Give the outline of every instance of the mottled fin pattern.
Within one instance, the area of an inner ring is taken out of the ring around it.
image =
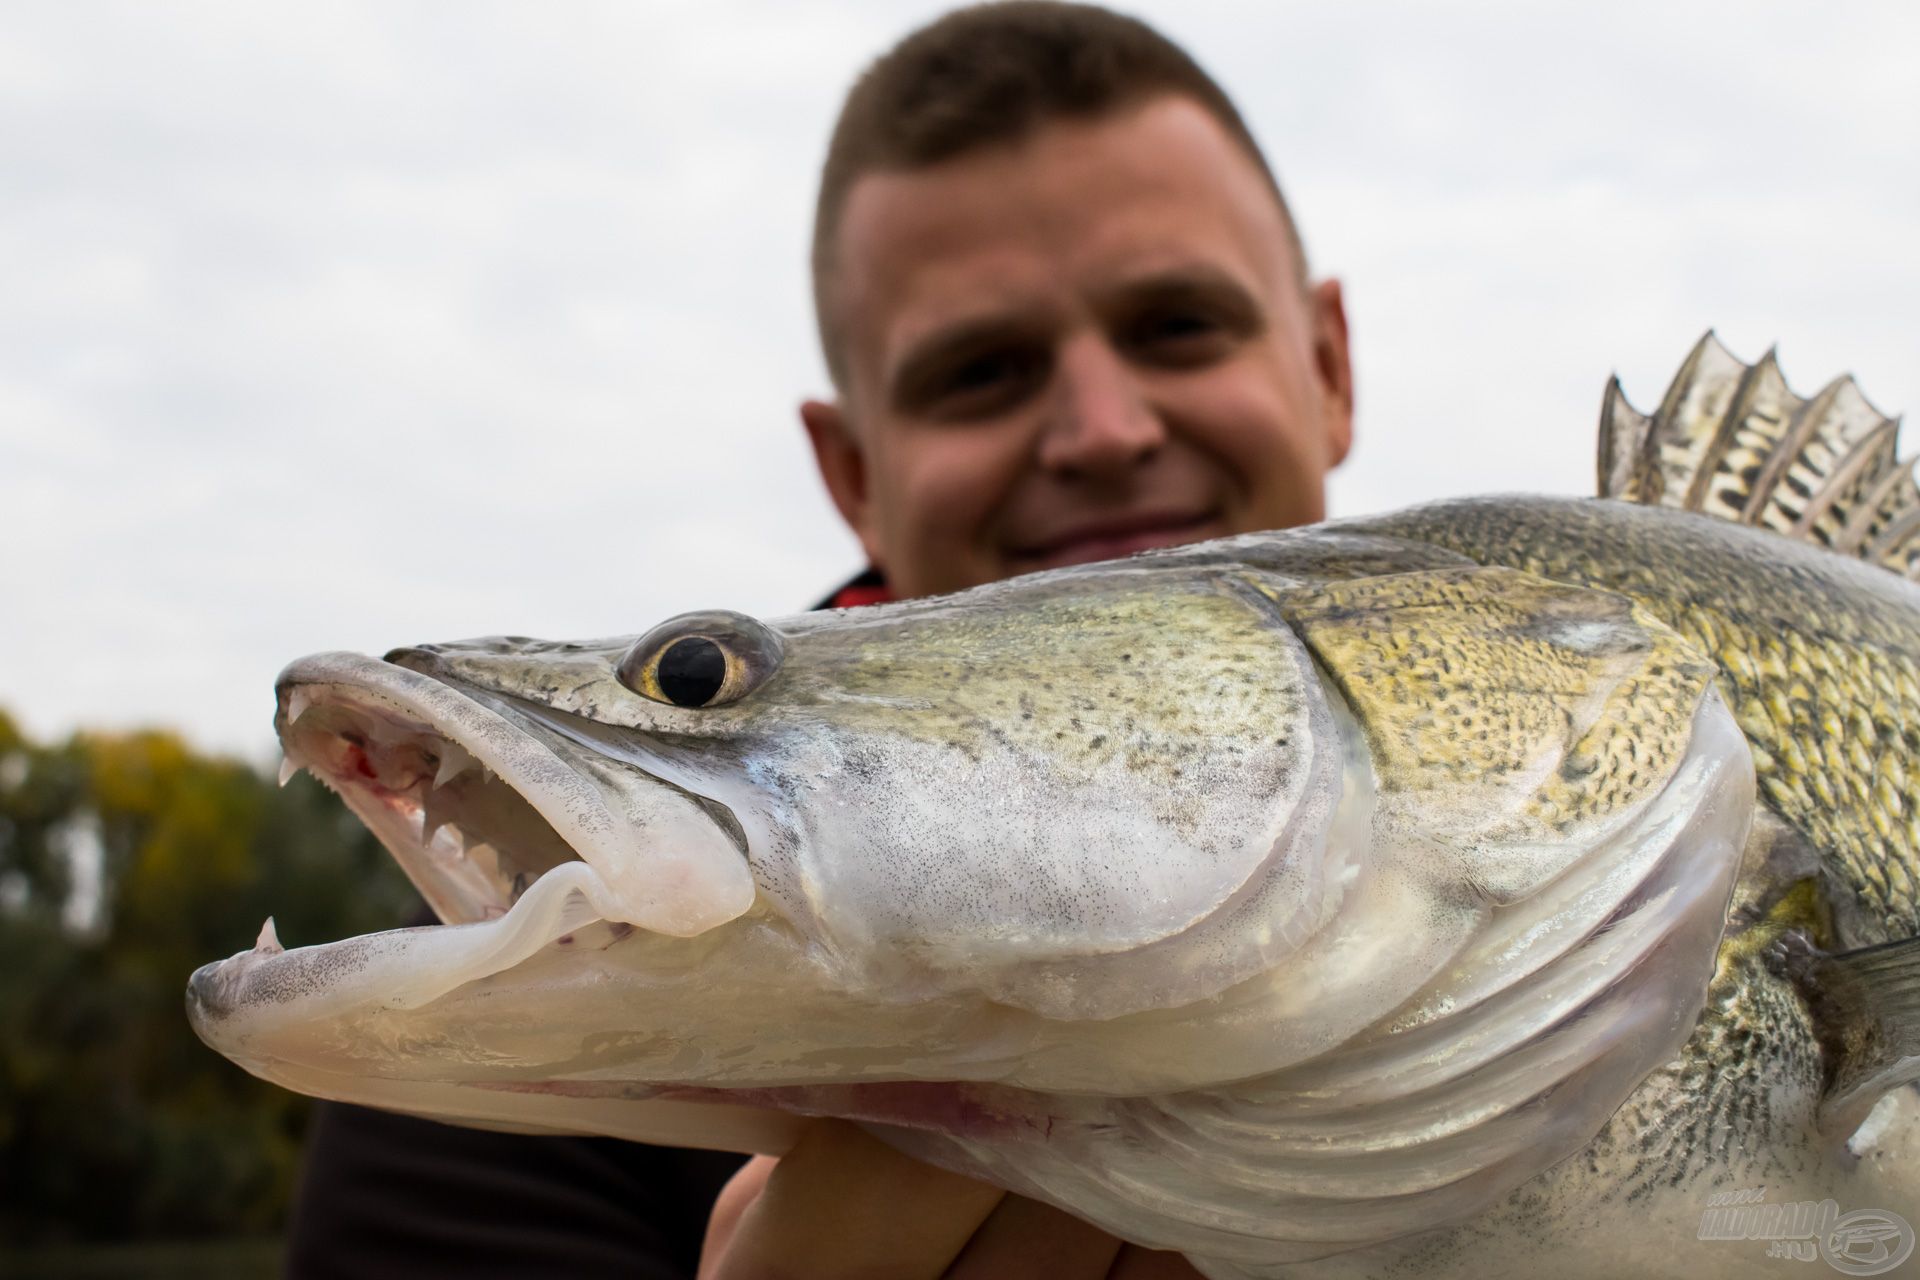
[[[1751,367],[1738,360],[1709,332],[1697,343],[1652,416],[1640,414],[1627,402],[1617,378],[1610,381],[1603,404],[1598,464],[1601,496],[1698,512],[1768,529],[1887,567],[1920,581],[1920,492],[1913,475],[1913,460],[1896,458],[1897,423],[1869,403],[1849,375],[1835,380],[1807,399],[1789,389],[1772,350]]]
[[[1821,1107],[1822,1126],[1842,1139],[1852,1133],[1886,1091],[1920,1080],[1920,938],[1910,938],[1842,954],[1824,955],[1790,943],[1783,948],[1784,967],[1806,993],[1830,1045],[1831,1075]]]

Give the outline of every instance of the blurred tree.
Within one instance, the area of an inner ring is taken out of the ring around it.
[[[271,1232],[282,1225],[307,1114],[305,1100],[255,1080],[199,1043],[182,1012],[185,978],[200,964],[248,946],[270,912],[289,946],[398,926],[418,908],[418,899],[378,843],[319,785],[303,774],[284,788],[243,763],[197,755],[171,733],[81,734],[58,746],[36,745],[0,712],[0,1241],[21,1245]]]

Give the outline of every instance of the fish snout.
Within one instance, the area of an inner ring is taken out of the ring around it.
[[[202,965],[191,974],[186,994],[186,1010],[190,1022],[198,1032],[209,1023],[223,1020],[232,1010],[228,987],[221,973],[221,961]]]

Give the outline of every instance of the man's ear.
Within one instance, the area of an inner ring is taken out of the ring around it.
[[[800,417],[810,441],[819,472],[839,513],[861,543],[871,563],[881,568],[871,524],[872,508],[865,457],[853,435],[841,405],[811,399],[800,406]]]
[[[1315,370],[1327,405],[1330,452],[1329,466],[1337,466],[1351,449],[1354,406],[1354,386],[1349,350],[1348,328],[1341,284],[1337,279],[1329,279],[1312,286],[1309,296],[1312,319]]]

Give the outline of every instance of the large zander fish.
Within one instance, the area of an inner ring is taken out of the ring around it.
[[[1713,1226],[1715,1201],[1810,1202],[1767,1221],[1865,1275],[1899,1266],[1920,1211],[1920,636],[1920,490],[1893,458],[1894,430],[1845,379],[1803,402],[1768,359],[1748,369],[1708,336],[1650,418],[1609,388],[1600,457],[1604,500],[1491,497],[1026,576],[953,596],[765,622],[725,611],[676,617],[640,637],[563,644],[510,637],[296,661],[280,677],[277,724],[289,766],[312,769],[381,837],[446,924],[285,951],[269,925],[254,948],[194,974],[188,1008],[201,1036],[250,1071],[301,1092],[474,1124],[780,1152],[803,1115],[847,1116],[911,1154],[1061,1206],[1139,1244],[1185,1251],[1210,1276],[1754,1275],[1783,1250]]]

